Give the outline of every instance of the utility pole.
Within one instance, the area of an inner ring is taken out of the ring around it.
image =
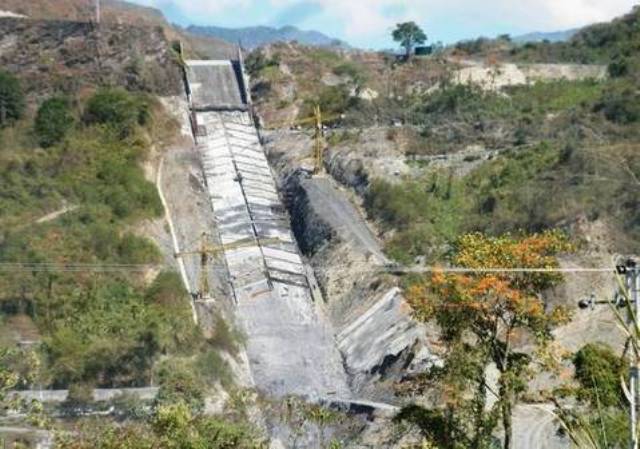
[[[627,272],[626,277],[630,299],[635,307],[634,318],[629,320],[632,327],[632,336],[635,340],[635,344],[630,345],[632,349],[631,360],[629,389],[630,415],[630,430],[631,436],[630,449],[638,449],[637,409],[639,401],[639,379],[640,361],[637,351],[640,336],[638,334],[639,330],[640,308],[640,302],[638,296],[640,288],[640,272],[637,265],[634,263]]]
[[[620,308],[626,307],[628,315],[627,321],[629,338],[633,340],[629,345],[631,352],[629,359],[630,368],[628,385],[623,385],[623,390],[629,404],[629,427],[630,431],[629,442],[629,449],[639,449],[638,432],[638,406],[640,402],[640,355],[638,351],[640,347],[640,268],[634,260],[630,259],[623,265],[616,266],[616,271],[620,276],[624,275],[624,286],[626,292],[617,292],[613,300],[596,300],[593,295],[588,299],[579,301],[579,307],[583,309],[592,308],[597,304],[608,304]]]
[[[99,25],[100,23],[101,17],[100,0],[95,0],[96,2],[95,14],[96,16],[96,24]]]

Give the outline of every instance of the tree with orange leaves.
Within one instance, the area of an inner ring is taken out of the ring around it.
[[[556,254],[570,250],[571,246],[563,234],[554,230],[542,233],[518,238],[510,235],[491,237],[476,233],[462,236],[457,243],[452,265],[466,269],[452,274],[438,272],[408,289],[407,296],[418,318],[424,321],[435,320],[441,329],[441,339],[447,349],[443,366],[438,373],[443,386],[443,399],[450,414],[460,411],[469,412],[470,422],[464,446],[474,449],[487,447],[497,424],[500,419],[505,432],[503,449],[510,449],[512,437],[512,412],[520,394],[525,390],[527,373],[531,362],[530,355],[516,345],[516,339],[527,339],[535,349],[542,349],[551,341],[551,329],[568,318],[566,312],[560,309],[547,310],[540,294],[562,280],[560,273],[548,270],[558,267]],[[498,391],[493,391],[498,400],[493,407],[488,407],[487,394],[490,388],[487,381],[487,370],[493,363],[498,373]],[[440,441],[447,447],[459,447],[452,441]]]

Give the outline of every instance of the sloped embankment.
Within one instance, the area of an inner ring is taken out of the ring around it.
[[[327,311],[336,331],[336,338],[353,390],[361,395],[379,400],[393,401],[392,383],[406,372],[433,362],[434,358],[427,347],[426,329],[411,318],[410,311],[393,279],[379,272],[387,261],[375,236],[348,197],[331,179],[324,177],[311,178],[302,170],[287,173],[281,172],[281,186],[285,192],[295,234],[300,246],[310,261],[324,295]]]

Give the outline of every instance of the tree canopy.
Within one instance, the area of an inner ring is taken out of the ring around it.
[[[477,449],[487,447],[499,418],[501,418],[505,434],[504,448],[509,449],[511,442],[511,415],[519,394],[524,391],[530,360],[529,355],[520,350],[518,342],[531,341],[541,351],[550,340],[552,327],[565,321],[568,317],[563,309],[546,310],[540,293],[561,281],[561,275],[543,270],[559,266],[555,254],[572,248],[561,232],[549,231],[520,238],[509,235],[491,238],[481,234],[467,234],[458,240],[456,253],[452,261],[455,266],[471,269],[469,273],[446,274],[440,271],[410,288],[407,296],[418,317],[424,321],[435,320],[441,329],[441,338],[446,348],[445,364],[438,374],[443,386],[443,401],[460,421],[461,410],[470,411],[466,421],[471,422],[465,447]],[[487,411],[487,389],[486,373],[491,364],[499,372],[496,406]],[[521,268],[538,269],[543,271],[520,271]]]
[[[409,58],[415,46],[426,42],[427,36],[421,28],[414,22],[410,20],[410,22],[399,23],[393,31],[392,34],[392,38],[402,46],[405,50],[407,59]]]

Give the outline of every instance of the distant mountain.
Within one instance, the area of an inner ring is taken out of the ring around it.
[[[563,42],[567,41],[580,31],[580,28],[566,30],[554,32],[534,32],[518,36],[512,38],[513,42],[519,43],[536,42],[541,42],[546,40],[550,42]]]
[[[241,28],[228,28],[213,26],[191,26],[186,29],[193,34],[218,38],[226,41],[235,43],[240,42],[243,47],[247,49],[253,49],[265,45],[277,42],[287,42],[296,41],[304,45],[329,47],[327,46],[349,47],[346,43],[317,31],[312,31],[301,30],[294,26],[286,26],[279,28],[264,26],[260,26]]]

